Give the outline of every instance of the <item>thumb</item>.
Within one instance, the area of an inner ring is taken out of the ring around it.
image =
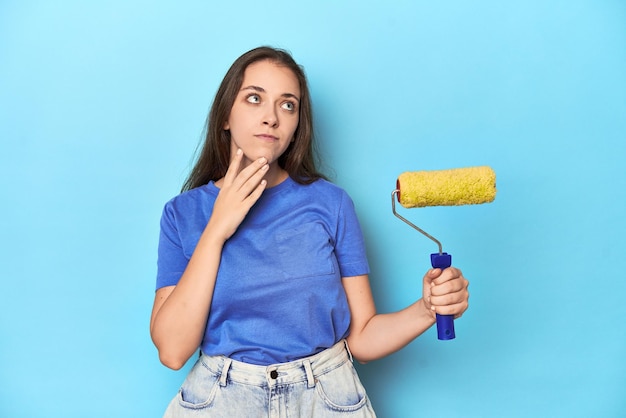
[[[427,284],[432,284],[433,281],[441,275],[442,271],[442,269],[438,268],[430,268],[432,269],[428,270],[424,277],[424,283]]]
[[[434,280],[441,275],[441,269],[437,268],[434,268],[427,271],[423,278],[423,297],[429,297],[431,288],[434,284]]]

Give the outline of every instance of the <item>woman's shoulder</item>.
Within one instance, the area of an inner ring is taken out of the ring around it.
[[[347,192],[340,186],[326,179],[321,178],[307,185],[303,185],[302,187],[315,195],[320,196],[324,198],[324,200],[334,203],[348,199],[351,200]]]
[[[310,183],[306,184],[300,184],[301,187],[306,188],[312,191],[322,191],[339,193],[344,192],[342,188],[337,185],[329,180],[323,178],[319,178]]]
[[[165,208],[179,209],[190,208],[204,205],[209,201],[214,201],[219,191],[212,181],[209,183],[183,192],[173,197],[165,203]]]

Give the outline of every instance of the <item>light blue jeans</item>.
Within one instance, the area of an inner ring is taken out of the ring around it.
[[[344,340],[334,346],[313,356],[291,362],[268,366],[258,366],[240,362],[221,356],[201,356],[189,373],[179,392],[170,403],[163,418],[211,417],[216,418],[292,418],[299,417],[330,418],[335,417],[368,418],[376,417],[371,404],[353,366],[351,356]]]

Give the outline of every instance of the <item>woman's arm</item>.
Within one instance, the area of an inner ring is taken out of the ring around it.
[[[452,267],[444,270],[431,268],[423,278],[423,297],[403,310],[385,314],[377,314],[369,282],[368,275],[343,278],[342,282],[346,293],[351,313],[350,334],[347,339],[352,354],[359,362],[366,362],[378,359],[395,352],[401,349],[433,325],[436,320],[436,314],[450,314],[460,317],[467,308],[469,296],[468,289],[469,283],[458,269]]]
[[[223,243],[218,240],[207,225],[200,239],[183,275],[176,286],[169,286],[156,290],[150,325],[152,339],[159,352],[159,358],[165,366],[177,370],[181,368],[200,345],[206,325],[219,265]]]
[[[197,349],[201,343],[205,330],[220,262],[223,245],[237,229],[254,203],[258,200],[265,188],[266,183],[263,177],[267,172],[268,167],[266,159],[262,158],[240,171],[242,153],[238,151],[225,176],[211,216],[200,238],[189,262],[177,285],[160,288],[156,293],[150,323],[150,330],[152,339],[159,352],[160,362],[173,369],[180,369]]]

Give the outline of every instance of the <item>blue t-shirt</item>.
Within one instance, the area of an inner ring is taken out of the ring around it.
[[[309,185],[300,185],[289,178],[276,186],[265,190],[235,233],[224,245],[207,326],[201,348],[206,355],[223,355],[244,362],[261,365],[285,362],[312,355],[334,345],[349,333],[350,313],[341,279],[369,273],[363,238],[352,201],[342,189],[324,180],[318,180]],[[210,217],[219,189],[211,182],[206,185],[180,194],[166,204],[162,215],[158,257],[157,288],[177,284]]]

